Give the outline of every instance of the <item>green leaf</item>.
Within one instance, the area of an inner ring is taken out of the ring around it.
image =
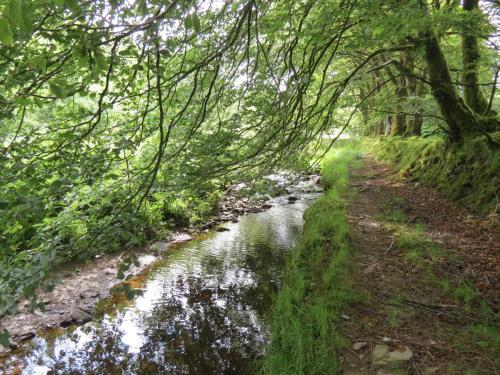
[[[72,53],[73,57],[77,59],[78,60],[78,64],[82,67],[87,67],[89,63],[89,57],[88,52],[86,46],[83,44],[78,46],[74,49]]]
[[[5,13],[11,22],[13,26],[21,27],[23,22],[22,15],[22,11],[21,7],[22,5],[20,0],[10,0],[5,9]]]
[[[17,105],[22,106],[26,106],[30,104],[30,100],[25,97],[22,96],[15,99],[16,106]]]
[[[187,15],[184,21],[184,25],[187,29],[191,29],[193,27],[191,15]]]
[[[94,54],[94,58],[96,63],[99,68],[103,70],[107,70],[108,68],[108,61],[104,54],[99,51],[96,51]]]
[[[10,336],[7,330],[5,328],[4,331],[0,333],[0,346],[3,346],[4,348],[8,348],[10,344],[9,340]]]
[[[82,55],[78,57],[78,62],[81,67],[87,67],[89,63],[89,59],[88,55]]]
[[[0,18],[0,40],[3,44],[7,45],[11,45],[12,44],[14,40],[13,38],[13,34],[9,24],[8,23],[4,18]]]
[[[199,18],[196,14],[191,14],[187,15],[184,21],[184,24],[187,29],[193,29],[197,32],[200,32],[201,28],[201,22]]]
[[[10,0],[5,9],[5,14],[10,21],[12,26],[17,27],[26,32],[30,32],[33,27],[33,22],[31,9],[30,9],[26,0]]]
[[[198,34],[201,30],[201,23],[199,17],[195,14],[193,14],[192,17],[192,24],[194,29]]]
[[[41,72],[45,73],[46,71],[47,66],[47,62],[44,57],[39,57],[35,59],[35,64],[41,71]]]
[[[385,30],[385,28],[383,24],[379,24],[381,25],[378,25],[372,29],[373,36],[377,37],[383,34]]]
[[[145,0],[139,0],[137,3],[137,7],[140,14],[145,15],[146,15],[148,10],[147,3]]]
[[[78,1],[76,0],[65,0],[64,3],[67,8],[72,10],[75,11],[79,10]]]
[[[27,32],[31,32],[33,29],[33,19],[31,10],[28,6],[26,1],[22,0],[24,1],[21,1],[21,11],[22,25],[22,29]]]
[[[50,89],[51,91],[57,98],[62,99],[66,98],[66,94],[67,96],[65,89],[59,85],[55,84],[56,83],[51,83],[50,85]]]

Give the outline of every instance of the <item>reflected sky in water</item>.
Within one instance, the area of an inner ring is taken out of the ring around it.
[[[22,359],[25,374],[243,374],[251,372],[251,365],[263,354],[268,338],[263,318],[271,303],[271,296],[279,287],[281,270],[285,253],[296,244],[302,228],[302,214],[315,195],[303,194],[298,202],[289,205],[285,197],[273,199],[274,207],[267,211],[240,217],[240,222],[225,224],[229,231],[212,233],[205,239],[192,241],[176,249],[170,250],[157,268],[149,275],[142,286],[143,294],[127,305],[83,326],[70,328],[54,338],[36,337],[23,352],[10,359],[11,363]]]

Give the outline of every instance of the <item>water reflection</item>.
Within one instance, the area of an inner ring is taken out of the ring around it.
[[[239,223],[227,224],[229,231],[214,233],[205,239],[193,241],[167,255],[161,265],[149,276],[143,286],[143,295],[136,298],[133,303],[86,325],[68,330],[54,338],[35,338],[25,352],[14,356],[9,360],[11,364],[22,358],[24,374],[214,374],[249,373],[253,362],[262,355],[267,341],[267,335],[263,316],[270,304],[272,294],[279,286],[283,254],[296,244],[302,225],[302,213],[314,194],[303,194],[297,203],[290,206],[285,198],[277,198],[273,203],[278,205],[265,212],[243,216]]]

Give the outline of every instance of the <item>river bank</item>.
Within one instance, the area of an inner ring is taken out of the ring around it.
[[[276,296],[270,315],[272,339],[268,354],[261,363],[261,374],[323,374],[370,375],[496,374],[500,365],[500,342],[498,338],[499,265],[500,239],[498,235],[498,217],[494,212],[486,217],[473,215],[414,178],[400,175],[398,168],[377,160],[365,150],[349,144],[332,151],[323,161],[322,177],[328,191],[306,211],[303,238],[286,263],[284,286]]]
[[[73,263],[62,266],[55,274],[61,279],[52,292],[40,292],[37,299],[43,303],[43,307],[30,312],[30,301],[21,301],[18,305],[18,314],[3,317],[0,321],[0,331],[7,330],[10,336],[10,348],[0,348],[0,355],[6,356],[25,342],[46,331],[67,327],[76,324],[83,324],[93,319],[98,303],[110,297],[117,285],[122,285],[122,280],[116,276],[124,259],[132,253],[137,257],[137,263],[130,266],[125,275],[136,280],[143,277],[153,270],[165,254],[176,249],[184,243],[200,237],[210,231],[225,230],[220,224],[231,222],[236,223],[242,215],[260,212],[270,209],[274,205],[269,202],[271,196],[260,194],[249,196],[243,193],[244,184],[239,184],[230,188],[219,204],[215,214],[199,226],[181,229],[173,233],[164,240],[152,242],[148,246],[132,251],[109,254],[100,254],[90,261],[83,263]],[[286,199],[295,202],[294,192],[304,190],[311,191],[320,189],[318,185],[319,179],[317,175],[280,174],[269,176],[269,195],[285,194]],[[290,185],[295,185],[294,191],[288,190]]]
[[[72,301],[96,301],[97,310],[70,317],[69,329],[60,321],[25,346],[14,350],[7,362],[9,368],[73,371],[97,369],[103,373],[210,373],[214,372],[280,374],[286,373],[371,375],[430,375],[438,373],[469,374],[496,374],[499,364],[495,362],[500,352],[498,337],[498,262],[499,240],[493,215],[484,218],[472,215],[432,189],[400,175],[397,170],[365,153],[355,144],[347,144],[330,152],[323,161],[321,181],[326,192],[318,198],[318,176],[303,176],[293,189],[282,191],[286,194],[252,206],[231,196],[223,201],[218,216],[195,231],[179,233],[176,240],[154,245],[138,258],[140,263],[127,283],[145,294],[128,301],[120,294],[109,295],[109,288],[98,285],[108,297],[85,292]],[[92,263],[99,273],[117,282],[116,273],[107,272],[111,260],[105,256]],[[85,286],[85,272],[68,287]],[[92,322],[79,327],[72,324],[80,318],[80,323],[93,318]],[[56,311],[49,299],[47,308]]]

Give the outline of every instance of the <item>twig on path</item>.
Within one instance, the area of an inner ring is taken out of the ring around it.
[[[451,352],[457,352],[453,348],[445,347],[441,346],[437,344],[429,343],[424,343],[416,341],[410,340],[401,340],[386,338],[357,338],[349,334],[342,329],[337,327],[337,331],[343,335],[347,337],[353,341],[364,342],[362,341],[368,342],[372,342],[395,343],[399,343],[412,345],[422,347],[430,347],[444,351]],[[478,354],[476,351],[472,353]]]
[[[385,250],[385,254],[387,254],[392,248],[394,244],[395,240],[393,239],[390,244],[388,248]]]

